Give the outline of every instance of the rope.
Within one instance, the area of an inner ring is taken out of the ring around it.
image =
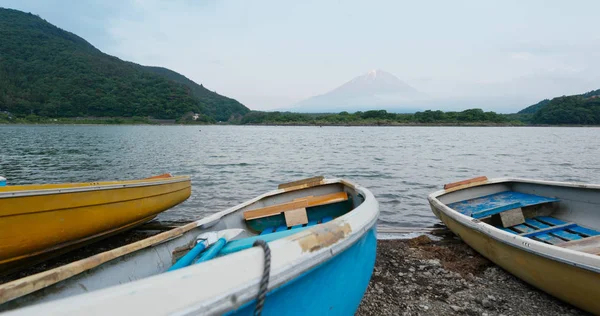
[[[256,307],[254,313],[255,316],[260,316],[262,312],[267,293],[270,274],[271,255],[269,247],[267,243],[263,240],[258,239],[253,243],[253,247],[258,246],[262,247],[264,254],[264,262],[263,275],[260,282],[259,292],[257,298],[257,302]]]

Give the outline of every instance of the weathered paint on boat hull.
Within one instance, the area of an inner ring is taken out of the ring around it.
[[[368,232],[353,245],[327,262],[311,270],[267,294],[263,311],[263,315],[281,315],[283,310],[288,315],[352,315],[356,312],[369,283],[376,259],[376,230],[373,226]],[[253,301],[239,309],[226,314],[228,315],[252,315],[257,301]]]
[[[31,188],[40,194],[29,194],[27,190],[18,191],[15,197],[3,197],[0,201],[0,271],[7,272],[25,262],[34,262],[130,228],[152,219],[159,213],[186,200],[191,195],[191,186],[189,177],[174,177],[169,179],[160,178],[135,181],[101,183],[92,184],[91,187],[71,187],[67,185],[62,189],[47,185]],[[8,195],[9,186],[3,195]],[[51,195],[43,190],[52,190]]]
[[[435,215],[443,221],[446,226],[466,243],[478,252],[496,264],[522,280],[562,300],[595,314],[600,314],[600,274],[581,268],[544,257],[509,245],[465,226],[432,205],[432,209]]]

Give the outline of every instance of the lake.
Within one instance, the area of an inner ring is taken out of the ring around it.
[[[374,193],[380,204],[380,224],[388,226],[429,226],[438,222],[431,212],[426,199],[428,194],[442,188],[443,184],[481,175],[492,177],[522,177],[549,180],[600,183],[600,128],[532,127],[320,127],[238,126],[21,126],[0,125],[0,174],[8,179],[9,184],[76,182],[141,178],[168,172],[178,175],[192,175],[192,195],[187,201],[158,216],[163,221],[188,221],[219,211],[276,188],[278,184],[316,175],[346,178],[365,186]]]

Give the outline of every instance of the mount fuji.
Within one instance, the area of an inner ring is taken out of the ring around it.
[[[394,112],[416,112],[415,105],[426,96],[391,74],[382,70],[373,70],[365,74],[357,77],[329,92],[303,100],[293,106],[291,110],[295,112],[313,112],[318,113],[346,111],[354,111],[374,109],[393,109]]]

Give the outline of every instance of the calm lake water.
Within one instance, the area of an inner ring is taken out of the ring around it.
[[[182,221],[196,219],[232,206],[275,188],[280,183],[318,175],[347,178],[369,188],[379,200],[381,210],[380,223],[389,226],[429,226],[438,222],[431,212],[426,199],[428,194],[441,188],[446,183],[481,175],[492,177],[510,176],[562,181],[574,181],[600,183],[600,128],[456,127],[279,127],[229,126],[0,126],[0,173],[12,184],[92,181],[141,178],[166,172],[192,176],[193,188],[192,196],[184,203],[160,215],[159,220]]]

